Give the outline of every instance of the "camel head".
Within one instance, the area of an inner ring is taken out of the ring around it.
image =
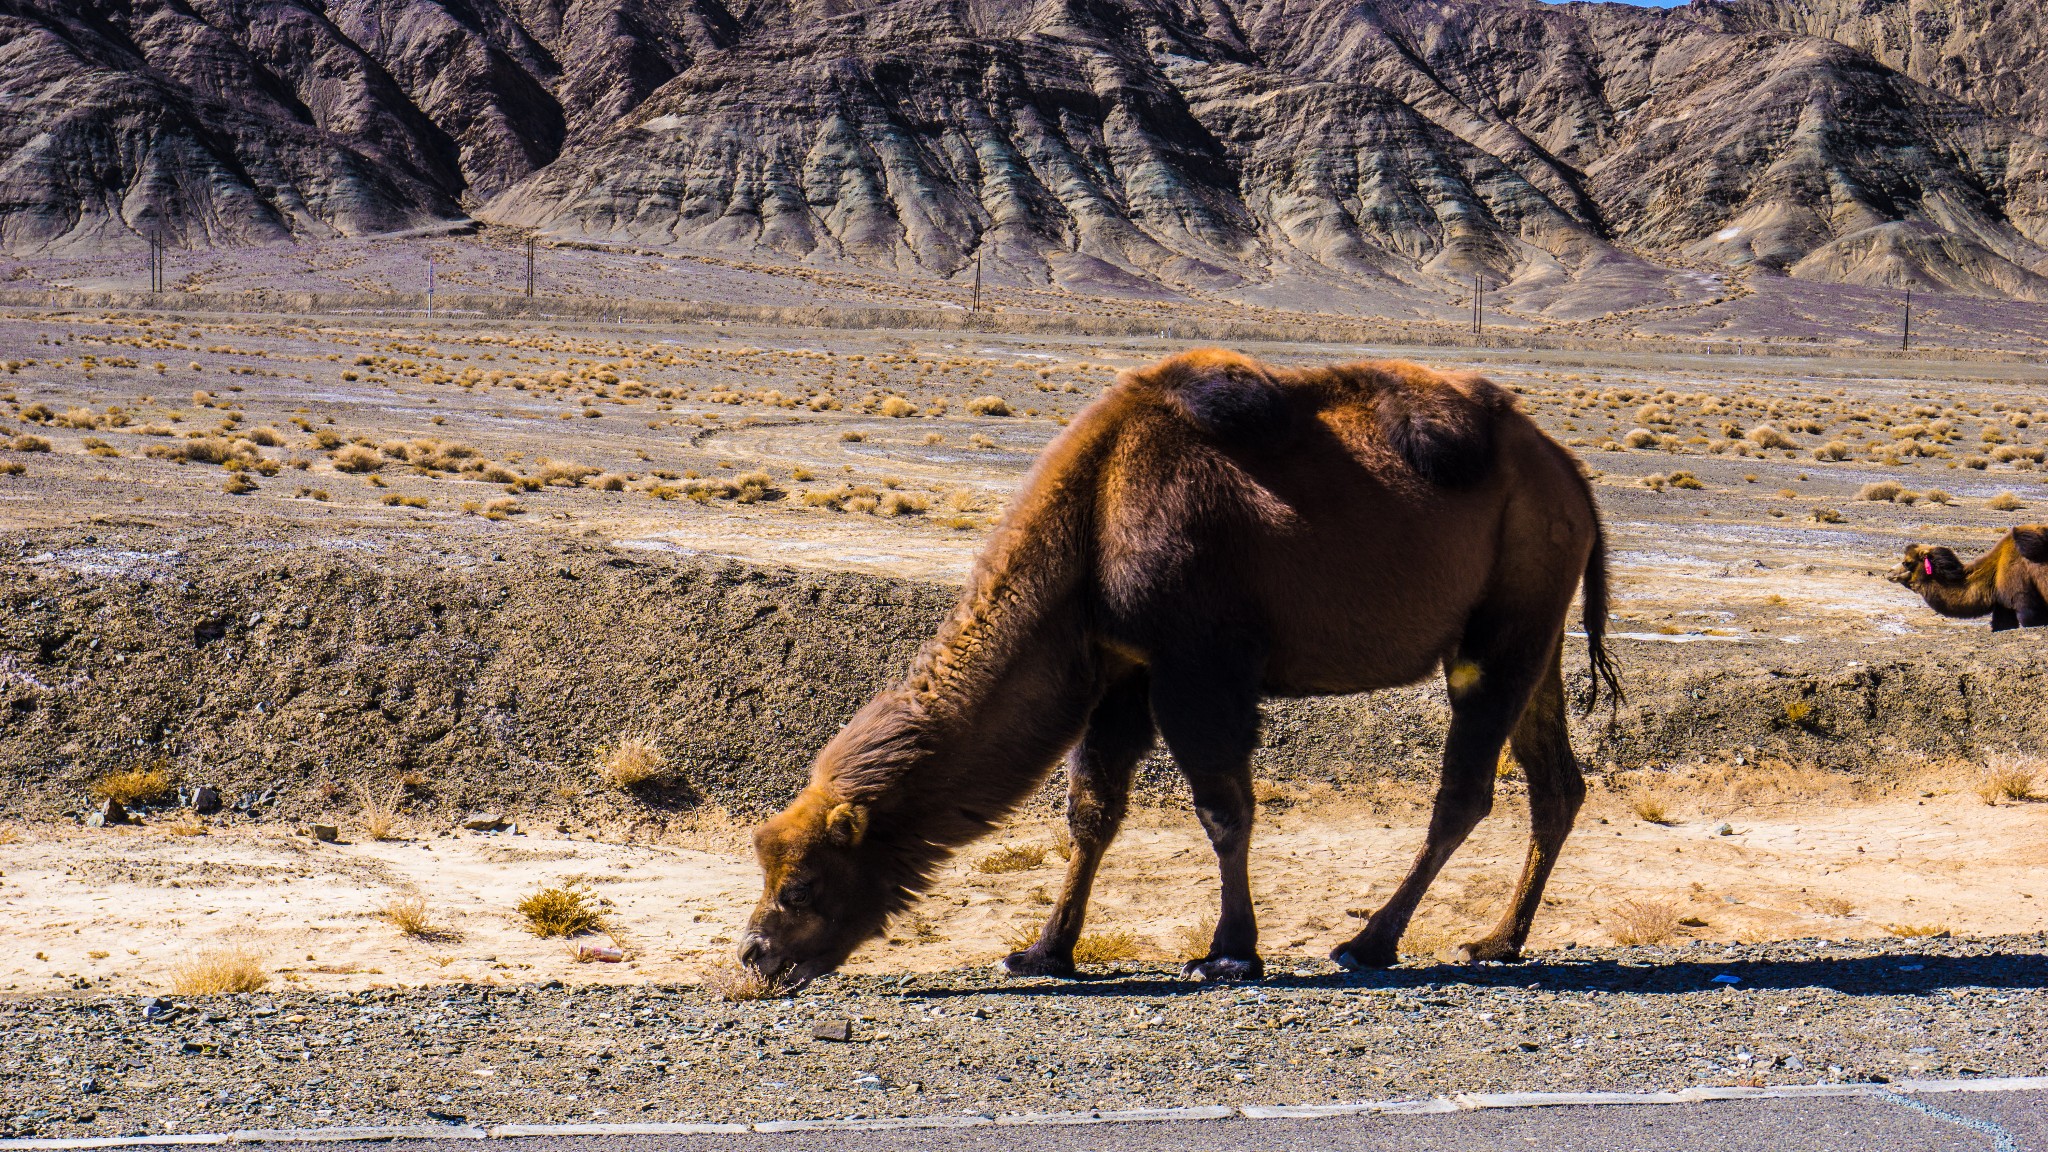
[[[1947,547],[1913,544],[1906,547],[1901,564],[1892,571],[1887,578],[1916,591],[1928,586],[1958,584],[1966,579],[1965,567],[1954,552]]]
[[[761,825],[754,834],[755,851],[764,876],[763,892],[751,916],[740,950],[740,960],[768,980],[795,990],[836,969],[859,946],[880,933],[895,904],[880,878],[886,869],[868,836],[869,810],[865,805],[840,801],[814,784],[786,809]]]

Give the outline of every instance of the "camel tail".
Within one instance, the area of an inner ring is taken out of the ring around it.
[[[1606,685],[1610,698],[1610,706],[1618,706],[1625,698],[1616,669],[1605,642],[1605,635],[1609,612],[1609,579],[1606,543],[1596,508],[1593,545],[1583,575],[1582,618],[1586,636],[1591,684],[1584,711],[1589,715],[1595,708],[1602,683]]]

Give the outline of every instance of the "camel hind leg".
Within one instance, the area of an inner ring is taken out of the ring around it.
[[[1423,848],[1392,895],[1354,938],[1332,951],[1331,960],[1348,969],[1391,966],[1398,962],[1398,945],[1418,904],[1449,858],[1491,810],[1500,751],[1514,730],[1546,665],[1555,668],[1555,634],[1541,641],[1523,630],[1476,618],[1455,656],[1445,664],[1453,717],[1446,738],[1441,778]]]
[[[1153,669],[1153,715],[1179,769],[1190,786],[1196,812],[1218,858],[1221,893],[1219,916],[1207,955],[1184,965],[1184,975],[1197,980],[1257,980],[1263,977],[1263,963],[1257,952],[1257,928],[1248,875],[1248,857],[1255,810],[1249,762],[1258,734],[1258,693],[1254,661],[1225,648],[1222,655],[1157,663]]]
[[[1531,820],[1531,840],[1527,860],[1513,899],[1495,928],[1484,937],[1451,949],[1446,958],[1461,961],[1508,961],[1520,959],[1546,884],[1585,797],[1585,785],[1580,766],[1570,744],[1565,715],[1566,706],[1559,654],[1554,651],[1549,664],[1511,736],[1511,746],[1527,777]]]
[[[998,968],[1008,976],[1075,976],[1073,952],[1080,935],[1093,882],[1106,849],[1115,836],[1126,813],[1133,768],[1153,744],[1155,736],[1145,674],[1140,669],[1115,684],[1092,711],[1085,734],[1069,757],[1068,824],[1074,846],[1059,899],[1035,943],[1002,959]]]

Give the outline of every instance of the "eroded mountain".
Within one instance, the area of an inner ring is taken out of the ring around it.
[[[1376,300],[1482,278],[1507,285],[1516,306],[1562,315],[1606,311],[1630,300],[1711,295],[1728,271],[1753,268],[1813,279],[2048,299],[2048,147],[2041,135],[2042,16],[1998,0],[1729,0],[1674,11],[1519,0],[760,0],[0,0],[0,243],[15,252],[140,247],[149,234],[190,246],[408,228],[466,215],[564,237],[951,279],[970,277],[1092,294],[1211,295],[1289,307],[1370,309]]]

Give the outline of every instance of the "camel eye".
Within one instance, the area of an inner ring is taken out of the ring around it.
[[[792,881],[781,888],[778,894],[778,902],[787,908],[801,908],[809,905],[812,898],[812,891],[810,883],[806,881]]]

